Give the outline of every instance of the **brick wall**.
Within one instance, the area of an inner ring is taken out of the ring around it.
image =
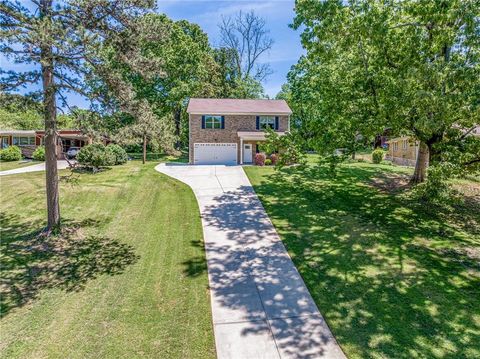
[[[193,163],[193,149],[194,143],[237,143],[237,159],[240,159],[240,140],[237,134],[237,131],[256,131],[256,115],[225,115],[225,129],[201,129],[202,115],[191,114],[189,117],[189,159],[190,163]],[[279,116],[279,127],[278,131],[288,131],[288,116]],[[253,158],[255,151],[255,146],[253,149]],[[248,141],[248,143],[253,143],[255,142]]]

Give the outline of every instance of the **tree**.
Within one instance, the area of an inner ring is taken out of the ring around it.
[[[159,141],[159,140],[164,138],[165,133],[174,133],[164,128],[166,126],[174,127],[174,120],[172,114],[167,114],[164,118],[159,121],[156,115],[148,110],[149,106],[145,103],[140,105],[138,111],[137,120],[133,123],[122,128],[115,137],[117,142],[128,145],[142,143],[142,163],[145,164],[147,156],[147,145],[151,145],[155,148],[163,147]]]
[[[221,37],[221,45],[226,48],[232,51],[234,55],[234,61],[236,68],[236,72],[240,74],[240,78],[245,79],[249,78],[261,82],[271,73],[270,64],[260,63],[261,56],[271,49],[273,45],[273,40],[269,35],[269,31],[266,27],[265,19],[258,16],[252,11],[245,13],[241,11],[233,17],[223,17],[219,26]]]
[[[109,1],[111,0],[70,0],[55,2],[51,0],[32,1],[30,9],[17,2],[5,1],[0,2],[0,21],[2,25],[2,36],[4,40],[0,49],[5,55],[18,63],[37,64],[39,68],[24,72],[7,72],[1,77],[2,90],[14,90],[31,83],[42,83],[42,91],[43,113],[45,125],[47,216],[47,229],[51,230],[60,225],[60,216],[57,167],[56,161],[57,127],[57,97],[64,101],[64,91],[74,91],[87,95],[84,91],[82,77],[86,74],[85,65],[87,63],[94,67],[96,63],[96,54],[100,45],[106,38],[113,37],[127,27],[136,16],[150,9],[154,5],[152,0]]]
[[[305,0],[297,2],[293,28],[303,27],[302,43],[307,52],[289,74],[294,109],[305,116],[303,121],[315,145],[324,149],[346,148],[353,152],[359,137],[371,137],[389,127],[394,134],[408,135],[421,142],[418,160],[412,181],[417,183],[425,180],[426,164],[435,165],[448,161],[461,172],[460,168],[474,169],[480,158],[476,145],[466,145],[479,139],[463,135],[479,123],[480,73],[479,30],[480,8],[475,0],[457,1],[439,1],[395,2],[351,0],[347,2],[331,1],[317,2]],[[451,156],[452,151],[462,152],[463,156]]]

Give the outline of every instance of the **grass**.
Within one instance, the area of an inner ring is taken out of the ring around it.
[[[30,161],[22,160],[20,161],[11,161],[7,162],[3,161],[0,161],[0,171],[4,171],[12,169],[19,168],[39,163],[41,162],[35,161]]]
[[[385,184],[398,182],[412,170],[383,164],[351,163],[340,166],[336,178],[314,165],[310,158],[310,165],[304,170],[290,168],[276,173],[272,168],[246,167],[245,170],[316,302],[348,358],[480,358],[480,208],[478,198],[452,210],[438,207],[433,208],[414,202],[399,189]]]
[[[97,174],[81,174],[73,184],[63,183],[61,187],[61,210],[65,229],[54,238],[44,239],[37,235],[44,223],[44,176],[41,172],[3,177],[1,182],[2,202],[1,224],[2,228],[1,257],[2,275],[1,292],[2,310],[0,348],[1,358],[136,358],[214,358],[215,354],[205,261],[197,258],[204,258],[202,230],[197,203],[191,190],[186,186],[154,171],[154,162],[143,165],[136,160]]]
[[[188,153],[184,153],[179,157],[162,153],[147,152],[146,159],[147,161],[151,161],[160,162],[158,161],[167,162],[175,162],[188,163]],[[131,159],[136,160],[142,160],[143,156],[143,152],[129,152],[128,155]]]

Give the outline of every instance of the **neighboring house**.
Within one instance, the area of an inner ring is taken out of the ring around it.
[[[284,100],[271,100],[263,99],[259,100],[247,99],[207,99],[191,98],[187,110],[189,117],[189,163],[194,164],[246,164],[254,162],[255,153],[260,151],[259,146],[265,139],[265,128],[271,128],[281,136],[289,131],[291,110]]]
[[[400,137],[394,138],[388,140],[388,152],[386,156],[386,159],[403,166],[415,166],[418,154],[419,145],[418,141],[413,140],[407,136]]]
[[[415,166],[417,159],[419,147],[419,142],[412,139],[408,136],[406,136],[393,138],[388,140],[388,152],[385,159],[392,161],[394,163],[405,166]],[[473,130],[469,132],[469,135],[480,136],[480,126],[476,126]]]
[[[13,145],[20,147],[23,157],[31,158],[32,154],[36,147],[44,144],[44,137],[45,131],[41,130],[0,130],[0,140],[1,148],[4,148]],[[70,147],[82,147],[87,144],[91,143],[91,139],[79,130],[58,130],[57,158],[62,159]]]

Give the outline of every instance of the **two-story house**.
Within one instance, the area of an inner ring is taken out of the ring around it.
[[[189,160],[191,164],[224,164],[231,165],[252,163],[256,152],[259,152],[259,144],[265,140],[265,129],[270,128],[282,135],[289,131],[291,110],[284,100],[250,99],[207,99],[191,98],[187,110],[189,117]]]

